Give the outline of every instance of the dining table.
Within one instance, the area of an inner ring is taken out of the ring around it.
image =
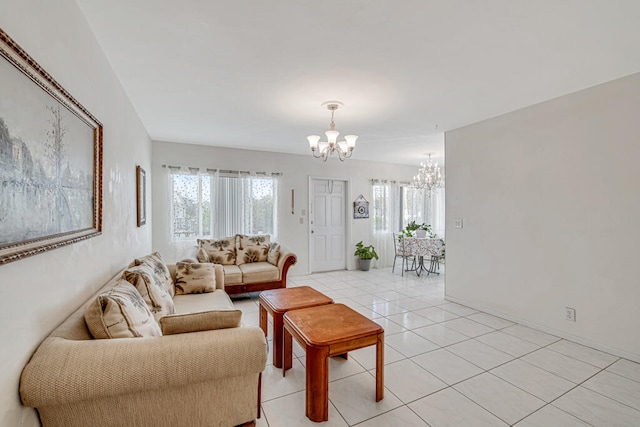
[[[414,256],[418,259],[418,263],[414,270],[419,277],[424,270],[429,274],[439,274],[436,267],[439,267],[439,261],[443,254],[444,248],[442,240],[438,238],[436,238],[403,237],[404,251],[406,255]],[[429,260],[429,265],[427,268],[424,262],[425,258]]]

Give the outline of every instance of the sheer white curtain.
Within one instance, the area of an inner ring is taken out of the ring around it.
[[[399,230],[400,219],[399,194],[400,188],[397,181],[379,180],[371,180],[372,186],[372,202],[373,209],[369,209],[372,217],[373,237],[373,244],[380,259],[375,264],[376,267],[387,267],[392,265],[395,254],[394,250],[393,233]]]
[[[431,207],[431,219],[432,229],[435,234],[440,238],[444,239],[445,235],[445,188],[443,187],[435,190],[431,197],[430,203]]]
[[[277,241],[277,214],[279,174],[256,173],[252,175],[248,173],[241,173],[239,177],[239,186],[238,197],[241,199],[238,207],[239,213],[240,223],[236,225],[236,233],[251,235],[264,234],[269,234],[272,241]]]
[[[197,168],[184,168],[168,166],[167,182],[169,206],[168,213],[170,240],[173,251],[173,258],[177,260],[193,256],[196,237],[211,235],[211,224],[210,220],[211,214],[211,174],[206,171],[202,172]]]
[[[406,227],[410,222],[414,221],[418,224],[422,224],[425,223],[430,224],[429,217],[429,210],[428,205],[429,203],[428,194],[425,190],[412,187],[407,183],[400,186],[402,195],[401,202],[401,215],[402,213],[400,229]]]

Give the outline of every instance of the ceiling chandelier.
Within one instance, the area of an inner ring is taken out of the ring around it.
[[[413,177],[413,187],[421,189],[427,189],[431,194],[435,189],[444,187],[444,181],[439,167],[437,163],[434,164],[431,159],[431,154],[429,154],[428,161],[426,166],[422,161],[417,175]]]
[[[320,141],[321,136],[315,135],[311,135],[307,137],[312,153],[315,158],[321,158],[326,162],[329,156],[336,152],[341,162],[347,158],[351,157],[358,135],[346,135],[344,141],[337,141],[339,132],[335,130],[334,113],[344,103],[337,101],[327,101],[321,105],[326,106],[331,112],[331,116],[330,129],[325,132],[328,142]]]

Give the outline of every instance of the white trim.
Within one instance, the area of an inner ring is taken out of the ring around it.
[[[309,261],[307,267],[307,274],[312,274],[312,256],[311,221],[310,221],[312,209],[311,203],[312,186],[312,182],[314,179],[321,180],[329,180],[345,182],[346,187],[344,204],[345,213],[345,249],[345,270],[349,270],[349,264],[347,256],[352,229],[349,214],[350,201],[352,198],[352,190],[351,179],[347,177],[332,177],[326,176],[308,175],[308,181],[307,204],[307,233],[308,251],[307,255]]]
[[[445,278],[445,300],[457,303],[519,324],[562,338],[608,353],[612,355],[624,358],[635,362],[640,363],[640,356],[620,349],[607,346],[595,342],[569,333],[565,331],[560,330],[532,322],[513,316],[498,311],[474,302],[463,299],[450,296],[446,294],[446,275]]]

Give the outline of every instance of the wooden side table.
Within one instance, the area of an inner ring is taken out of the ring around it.
[[[267,327],[267,312],[271,314],[273,318],[273,365],[278,368],[282,368],[283,328],[283,317],[286,312],[290,310],[305,308],[333,303],[332,299],[309,286],[303,286],[299,287],[287,288],[265,291],[261,292],[259,297],[260,317],[260,325],[266,337],[268,332]]]
[[[383,400],[384,384],[384,330],[380,325],[342,304],[332,304],[286,312],[283,319],[284,331],[284,355],[283,377],[292,366],[292,336],[306,350],[306,415],[311,421],[319,422],[328,420],[328,356],[346,355],[346,352],[376,344],[376,401]]]

